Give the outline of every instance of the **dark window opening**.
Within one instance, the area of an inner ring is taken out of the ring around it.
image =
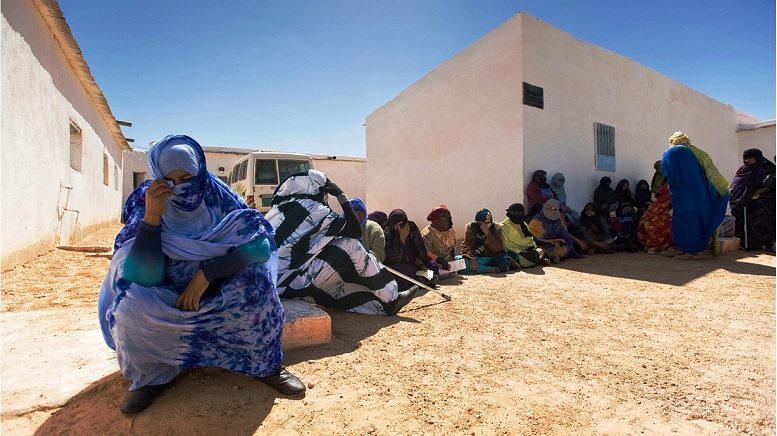
[[[523,104],[525,105],[542,109],[544,108],[544,92],[543,88],[523,82]]]

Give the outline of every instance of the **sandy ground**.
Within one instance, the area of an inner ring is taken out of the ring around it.
[[[183,372],[146,412],[127,418],[117,410],[129,386],[116,367],[115,354],[102,343],[95,314],[97,294],[109,260],[81,252],[56,250],[2,275],[2,434],[7,435],[49,434],[284,435],[352,434],[357,435],[439,434],[506,435],[740,434],[775,435],[775,257],[761,253],[732,252],[715,259],[707,254],[698,260],[682,260],[641,253],[591,256],[547,267],[507,273],[455,279],[441,289],[454,297],[449,303],[432,292],[415,299],[396,318],[360,315],[332,311],[333,341],[329,344],[286,351],[284,364],[310,387],[302,400],[285,399],[257,381],[219,369],[200,369]],[[110,245],[118,225],[88,237],[81,245]]]

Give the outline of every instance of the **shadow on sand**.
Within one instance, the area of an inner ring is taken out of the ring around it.
[[[667,257],[660,254],[649,254],[645,252],[604,254],[590,255],[583,259],[569,259],[548,267],[557,267],[588,274],[598,275],[679,286],[683,285],[716,270],[723,270],[737,274],[771,276],[775,276],[775,266],[761,265],[747,262],[747,259],[756,256],[756,252],[734,251],[715,257],[707,253],[701,254],[698,259],[685,259],[677,257]],[[629,268],[623,268],[627,264],[631,264]]]
[[[68,400],[37,429],[35,435],[68,434],[206,434],[216,428],[219,434],[242,435],[253,435],[272,410],[275,400],[284,397],[253,378],[217,368],[200,368],[184,371],[174,379],[147,410],[129,417],[121,414],[119,407],[127,393],[130,384],[118,371],[94,382]],[[354,314],[335,310],[328,310],[332,320],[332,342],[322,345],[285,350],[283,365],[289,365],[352,352],[360,347],[362,340],[376,334],[379,330],[399,322],[416,322],[406,310],[393,317]]]

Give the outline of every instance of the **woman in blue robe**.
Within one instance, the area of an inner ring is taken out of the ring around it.
[[[716,236],[727,210],[729,196],[728,183],[720,174],[707,153],[691,144],[690,139],[681,132],[676,132],[670,138],[670,147],[665,152],[661,161],[661,170],[668,182],[673,207],[672,220],[672,233],[674,246],[689,256],[695,256],[704,250]],[[716,244],[712,245],[714,251]]]
[[[125,225],[115,240],[113,258],[101,289],[98,304],[99,321],[106,344],[116,351],[121,372],[131,382],[130,391],[120,409],[125,415],[143,411],[183,368],[219,367],[254,377],[286,395],[304,395],[305,385],[280,365],[282,359],[281,342],[285,314],[275,289],[278,257],[271,226],[258,211],[249,208],[239,196],[206,169],[205,156],[199,144],[186,135],[169,135],[152,146],[148,154],[149,171],[153,178],[141,184],[128,198],[123,213]]]

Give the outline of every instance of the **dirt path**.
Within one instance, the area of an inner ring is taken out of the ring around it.
[[[775,257],[764,254],[739,252],[696,260],[680,260],[642,253],[592,256],[545,268],[465,278],[444,285],[444,292],[454,297],[449,303],[432,292],[413,301],[398,317],[376,317],[331,311],[334,340],[331,344],[287,351],[284,363],[310,387],[302,401],[276,397],[270,389],[251,379],[213,368],[183,372],[147,411],[128,419],[117,410],[129,385],[118,372],[113,353],[101,341],[95,316],[97,293],[109,260],[84,253],[56,250],[2,275],[2,434],[229,434],[233,435],[408,434],[657,434],[775,434]],[[83,245],[109,245],[118,228],[114,226],[83,241]]]

